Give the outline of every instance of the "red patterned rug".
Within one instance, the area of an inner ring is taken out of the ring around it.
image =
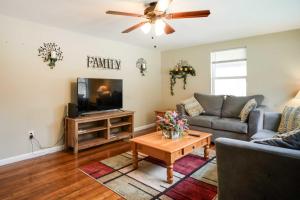
[[[133,170],[132,166],[132,157],[131,152],[127,152],[98,162],[92,162],[80,168],[83,172],[93,178],[100,183],[106,186],[126,199],[131,200],[186,200],[213,200],[217,199],[217,176],[215,152],[211,151],[209,160],[204,159],[203,154],[203,149],[200,149],[176,161],[174,165],[174,180],[173,184],[168,184],[166,181],[166,166],[160,161],[144,155],[139,155],[139,169]]]

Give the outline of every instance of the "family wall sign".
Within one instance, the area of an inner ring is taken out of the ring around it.
[[[120,70],[121,68],[121,60],[117,59],[106,58],[102,57],[91,56],[87,56],[87,67],[90,68],[98,68],[107,69]]]

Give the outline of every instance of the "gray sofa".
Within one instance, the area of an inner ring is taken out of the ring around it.
[[[219,138],[215,140],[216,146],[216,151],[218,166],[218,199],[221,200],[280,200],[287,199],[292,200],[300,199],[300,194],[299,185],[300,175],[299,171],[300,167],[300,151],[296,150],[253,143],[254,142],[248,142],[224,138]],[[280,121],[281,114],[277,113],[264,113],[263,129],[259,130],[256,134],[251,137],[254,139],[262,139],[272,137],[277,131]]]
[[[178,104],[176,107],[179,114],[184,115],[188,120],[188,124],[190,125],[190,129],[202,131],[212,133],[212,140],[214,141],[216,138],[221,137],[231,138],[248,141],[258,130],[262,129],[263,119],[263,110],[264,106],[261,105],[264,98],[262,95],[258,95],[243,97],[230,96],[218,95],[208,95],[197,93],[195,93],[194,96],[204,109],[205,113],[198,116],[192,117],[188,116],[184,108],[184,104]],[[258,108],[252,111],[249,116],[249,120],[245,123],[241,122],[239,118],[240,112],[246,103],[253,98],[255,98],[258,104]]]

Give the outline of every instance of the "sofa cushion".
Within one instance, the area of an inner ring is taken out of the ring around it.
[[[265,129],[271,130],[275,132],[279,131],[278,130],[279,125],[280,123],[281,117],[281,113],[273,112],[264,112],[263,127]]]
[[[252,96],[241,97],[235,96],[227,96],[225,100],[224,99],[224,104],[222,110],[222,117],[233,118],[239,118],[239,115],[241,111],[245,105],[249,100],[253,99],[257,102],[257,106],[259,106],[261,105],[264,98],[264,96],[262,95],[254,95]]]
[[[221,115],[222,105],[223,107],[224,96],[222,95],[208,95],[197,93],[194,94],[195,97],[204,109],[205,111],[205,115],[217,116],[220,117]]]
[[[187,117],[188,121],[188,124],[194,126],[198,126],[207,128],[211,128],[212,126],[212,121],[216,119],[219,119],[219,117],[213,116],[201,115],[199,116],[191,117]]]
[[[248,124],[246,123],[241,122],[239,119],[231,118],[219,118],[221,119],[216,119],[212,121],[212,128],[215,129],[220,130],[224,130],[238,133],[242,133],[246,134],[248,131]]]
[[[270,130],[262,129],[264,130],[260,130],[255,134],[251,137],[251,140],[259,140],[264,139],[271,138],[276,135],[276,132]]]

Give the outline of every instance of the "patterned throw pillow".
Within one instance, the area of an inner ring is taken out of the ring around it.
[[[280,138],[285,139],[291,137],[292,135],[299,134],[300,133],[300,129],[299,128],[295,129],[295,130],[280,134],[276,134],[276,135],[272,137],[274,138]]]
[[[299,150],[300,148],[300,129],[296,129],[294,130],[286,133],[280,134],[280,133],[276,135],[272,138],[257,140],[253,140],[252,142],[260,144],[275,146],[286,148],[295,149]]]
[[[239,117],[241,118],[241,122],[246,122],[251,111],[257,107],[257,103],[255,99],[252,99],[248,101],[245,105],[240,113]]]
[[[284,133],[295,130],[296,129],[300,127],[300,107],[290,107],[286,106],[282,114],[280,124],[278,130],[279,133]]]
[[[193,116],[197,116],[204,112],[205,112],[203,108],[197,100],[193,97],[190,98],[181,102],[183,104],[186,111],[189,115],[193,117]]]

